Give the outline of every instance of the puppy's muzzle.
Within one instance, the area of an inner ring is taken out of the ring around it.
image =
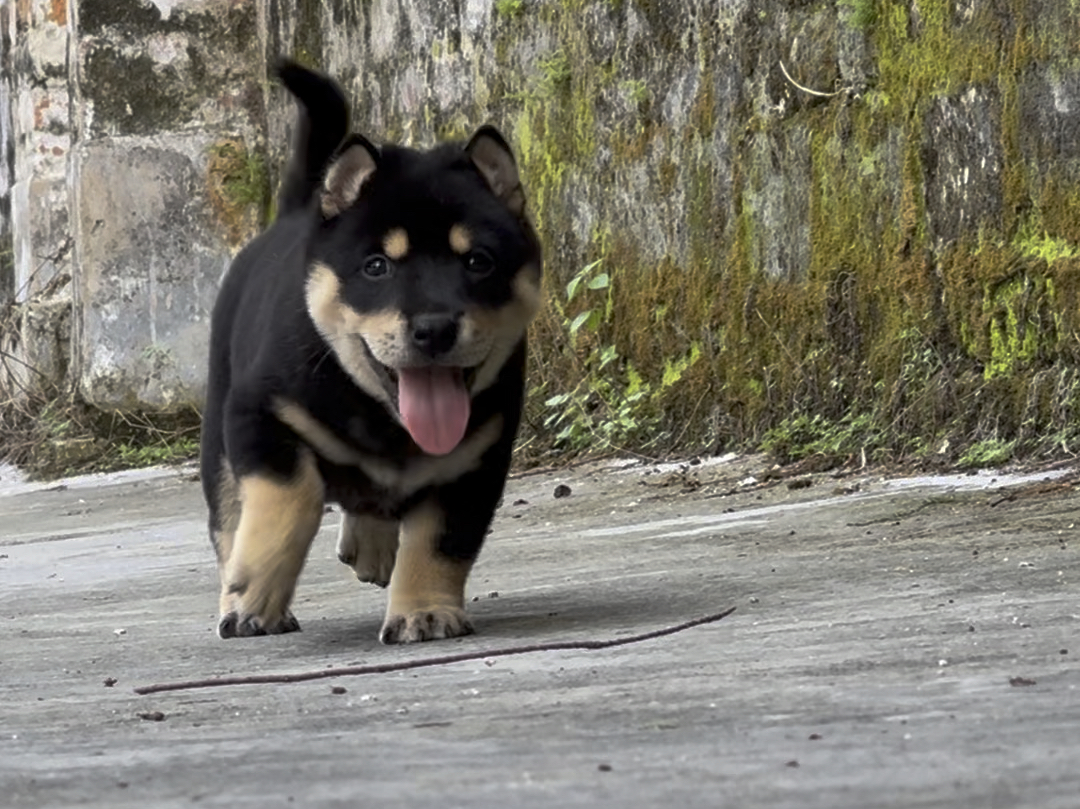
[[[409,319],[409,337],[415,349],[428,358],[435,360],[452,350],[456,345],[460,330],[458,315],[438,313],[434,314],[429,313],[416,315]]]

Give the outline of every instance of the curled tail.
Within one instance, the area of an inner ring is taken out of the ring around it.
[[[275,66],[275,73],[297,101],[299,112],[297,129],[285,169],[278,197],[278,216],[307,206],[320,186],[328,163],[349,130],[349,108],[341,87],[330,78],[310,70],[287,58],[281,58]]]

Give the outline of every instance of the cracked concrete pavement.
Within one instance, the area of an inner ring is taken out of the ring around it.
[[[722,458],[692,466],[607,463],[514,477],[469,586],[475,637],[403,647],[381,647],[376,640],[385,593],[357,582],[333,554],[336,514],[327,514],[293,605],[304,631],[287,636],[221,641],[214,635],[217,582],[193,466],[29,484],[0,468],[0,801],[7,807],[349,806],[379,802],[400,807],[711,806],[823,809],[887,807],[1028,807],[1072,809],[1080,804],[1080,604],[1077,559],[1080,501],[1070,486],[1042,482],[1067,470],[1022,476],[991,473],[907,479],[819,475],[761,484],[762,458]],[[722,621],[653,640],[600,651],[543,652],[390,673],[280,685],[244,685],[138,696],[139,685],[231,674],[281,673],[395,661],[553,641],[617,638],[678,623],[731,606],[738,610]]]

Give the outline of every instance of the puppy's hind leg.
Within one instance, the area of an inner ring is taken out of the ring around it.
[[[337,554],[340,561],[352,567],[360,581],[373,583],[380,587],[387,587],[394,567],[398,549],[399,523],[395,520],[389,520],[365,514],[354,513],[346,511],[343,515],[337,546]]]

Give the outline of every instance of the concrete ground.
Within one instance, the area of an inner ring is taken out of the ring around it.
[[[221,641],[214,635],[217,582],[192,467],[27,485],[0,469],[0,805],[7,807],[341,806],[448,807],[757,807],[811,809],[891,807],[1080,807],[1080,583],[1077,568],[1080,501],[1069,484],[985,474],[909,480],[817,475],[762,485],[762,459],[721,459],[688,468],[602,465],[515,477],[469,588],[476,636],[409,647],[382,647],[376,640],[385,593],[355,581],[334,556],[335,514],[328,514],[299,587],[295,611],[304,631],[286,636]],[[279,685],[242,685],[138,696],[136,686],[220,675],[294,672],[556,641],[618,638],[729,608],[738,607],[727,619],[653,640],[600,651],[543,652],[382,674]],[[557,484],[569,485],[570,497],[554,498]]]

